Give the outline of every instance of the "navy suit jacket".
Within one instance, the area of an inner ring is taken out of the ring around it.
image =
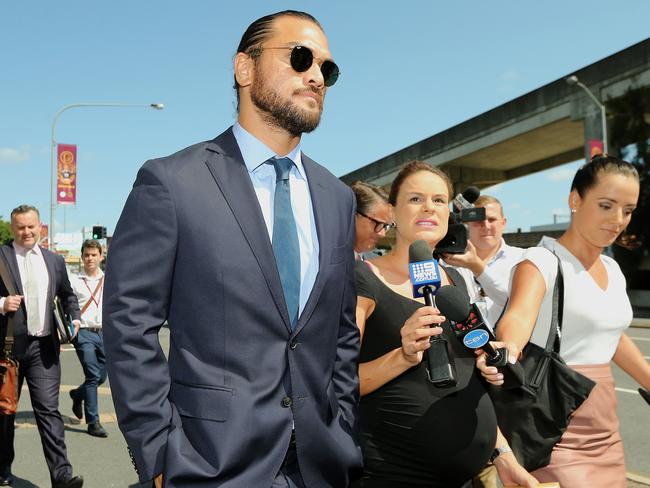
[[[46,313],[52,316],[54,296],[58,296],[65,312],[69,314],[73,319],[80,319],[80,313],[77,298],[72,289],[70,284],[63,257],[41,247],[42,253],[50,279],[47,296]],[[24,355],[27,345],[27,314],[24,299],[19,309],[15,312],[14,333],[15,338],[13,354],[18,360]],[[24,295],[24,293],[15,252],[12,243],[0,246],[0,253],[7,264],[13,279],[13,286],[18,294]],[[0,314],[0,350],[2,350],[7,330],[7,315]],[[51,336],[55,350],[58,356],[60,343],[53,317],[52,319]],[[9,295],[9,291],[0,279],[0,296],[5,297]]]
[[[103,316],[107,363],[118,422],[129,446],[142,482],[162,472],[167,487],[214,486],[240,488],[269,488],[284,461],[294,423],[300,469],[307,487],[344,487],[361,466],[361,453],[356,437],[357,422],[359,333],[355,323],[356,294],[353,274],[354,200],[352,192],[328,171],[303,155],[302,159],[309,184],[320,247],[318,274],[308,302],[292,332],[269,235],[253,187],[231,128],[212,141],[200,143],[165,158],[149,161],[141,168],[113,236],[107,263]],[[171,335],[169,357],[166,361],[158,340],[158,330],[167,319]]]

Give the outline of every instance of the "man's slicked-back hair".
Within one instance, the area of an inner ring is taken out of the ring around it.
[[[284,16],[290,16],[310,21],[317,25],[322,30],[323,30],[318,20],[311,15],[305,12],[293,10],[286,10],[267,15],[256,20],[248,26],[241,39],[237,49],[237,53],[250,53],[253,49],[261,47],[262,43],[266,40],[273,31],[272,24],[278,18]],[[237,96],[237,110],[239,110],[239,86],[235,77],[234,82],[234,86]]]

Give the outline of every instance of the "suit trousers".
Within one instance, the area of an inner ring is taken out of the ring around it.
[[[305,488],[304,482],[300,473],[296,449],[295,436],[292,432],[290,444],[286,455],[282,465],[271,487],[272,488]]]
[[[44,454],[51,478],[54,481],[70,478],[72,474],[72,468],[67,456],[66,446],[64,440],[64,426],[61,415],[58,409],[61,374],[59,358],[51,337],[47,336],[38,338],[29,338],[26,352],[19,365],[19,395],[25,378],[27,381],[34,415],[41,439]],[[15,415],[0,416],[0,467],[10,467],[15,457],[14,444]]]

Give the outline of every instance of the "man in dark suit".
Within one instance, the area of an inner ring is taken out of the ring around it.
[[[240,112],[237,123],[213,140],[197,144],[168,157],[149,161],[141,168],[113,236],[107,264],[104,315],[104,330],[108,370],[118,421],[129,446],[141,481],[155,479],[156,486],[177,487],[219,486],[223,488],[318,487],[345,487],[361,467],[361,455],[356,436],[358,389],[357,365],[359,334],[355,322],[355,289],[353,272],[354,196],[348,187],[301,152],[300,137],[318,126],[326,91],[339,77],[323,30],[314,17],[301,12],[285,11],[256,20],[244,34],[233,63]],[[171,335],[168,362],[160,346],[157,333],[167,320]]]
[[[23,379],[27,380],[32,405],[53,487],[78,488],[84,484],[81,476],[72,477],[72,468],[68,459],[64,438],[64,426],[58,407],[61,376],[59,357],[60,344],[53,316],[53,298],[58,295],[65,312],[71,315],[77,332],[80,324],[78,301],[71,288],[63,258],[39,246],[40,230],[40,218],[38,210],[34,206],[22,205],[11,211],[11,228],[14,239],[11,243],[0,247],[0,259],[4,259],[13,279],[13,286],[17,294],[11,295],[8,290],[8,285],[0,281],[0,351],[3,347],[7,331],[8,314],[14,313],[14,344],[13,355],[19,362],[19,392]],[[0,486],[12,485],[11,465],[15,456],[13,444],[15,415],[0,417]]]

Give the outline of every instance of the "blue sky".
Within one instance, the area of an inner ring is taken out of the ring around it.
[[[66,104],[80,102],[165,103],[163,112],[142,108],[78,108],[64,112],[57,125],[57,142],[78,144],[78,205],[56,210],[56,231],[77,231],[83,226],[106,225],[111,234],[139,166],[148,159],[170,154],[188,145],[216,136],[236,118],[231,61],[242,33],[252,20],[271,12],[288,8],[305,10],[316,16],[325,27],[333,54],[342,71],[338,84],[328,91],[321,127],[303,138],[304,151],[339,176],[552,81],[649,37],[650,4],[647,0],[605,1],[431,1],[257,1],[238,2],[186,0],[182,1],[0,1],[0,214],[6,219],[11,209],[22,202],[41,207],[43,220],[49,221],[50,175],[50,130],[55,113]],[[566,194],[576,163],[497,186],[489,191],[503,200],[511,229],[550,222],[555,212],[567,215]]]

